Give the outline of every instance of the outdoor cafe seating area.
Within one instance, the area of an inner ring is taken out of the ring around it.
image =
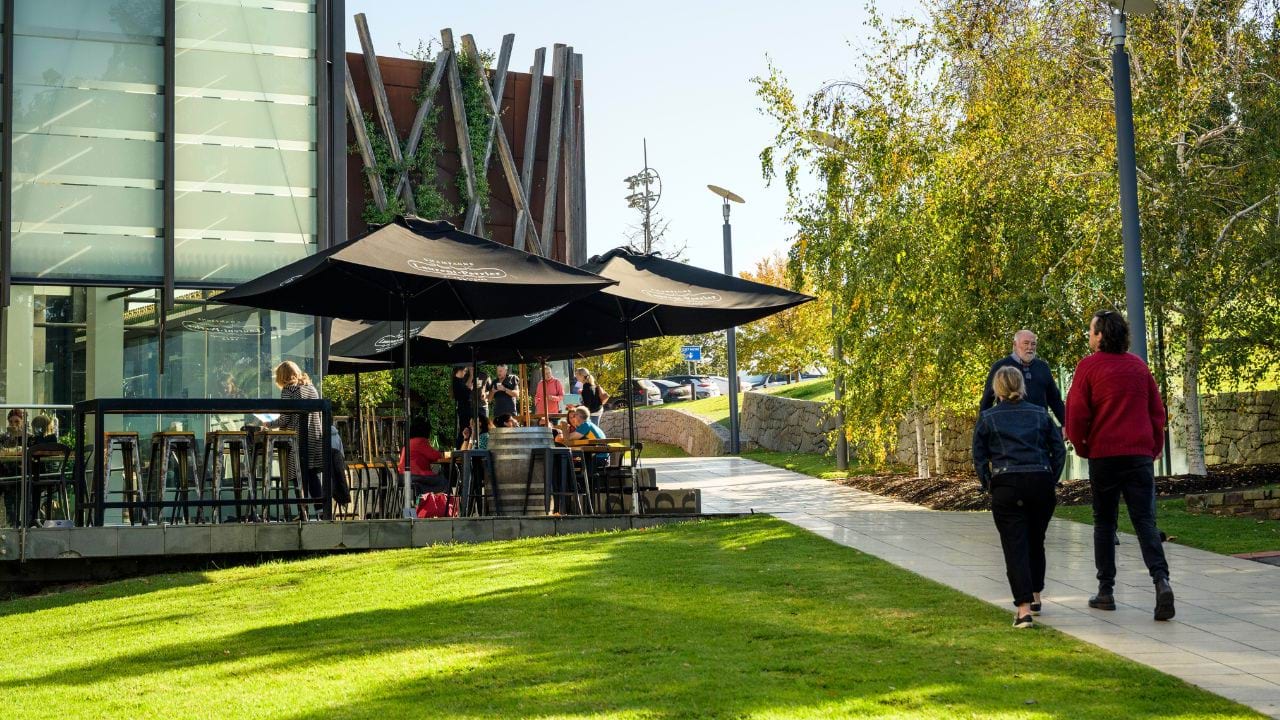
[[[575,268],[463,232],[447,223],[402,216],[353,240],[306,257],[215,296],[215,302],[325,318],[346,323],[342,338],[323,330],[329,351],[320,375],[355,373],[392,368],[402,369],[399,418],[346,418],[345,457],[337,457],[329,436],[335,426],[331,406],[296,363],[281,361],[274,374],[281,398],[94,398],[52,409],[70,417],[72,441],[39,447],[23,442],[10,461],[0,453],[0,486],[8,526],[174,525],[422,518],[411,477],[415,438],[407,442],[403,418],[414,418],[409,370],[416,365],[470,366],[470,377],[478,377],[478,363],[540,364],[622,351],[627,378],[633,377],[631,346],[640,339],[723,331],[814,299],[808,296],[620,247]],[[487,448],[446,451],[431,474],[445,478],[446,516],[642,514],[657,483],[653,472],[643,467],[630,406],[625,439],[568,431],[557,441],[546,408],[539,427],[525,399],[522,424],[490,429]],[[473,428],[481,404],[475,389],[469,406]]]

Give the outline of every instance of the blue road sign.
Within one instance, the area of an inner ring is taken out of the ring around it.
[[[682,356],[685,361],[692,362],[702,362],[702,346],[682,346]]]

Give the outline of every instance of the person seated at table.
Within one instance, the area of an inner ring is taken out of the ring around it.
[[[507,414],[499,414],[496,418],[494,425],[497,427],[502,428],[519,427],[513,415]]]
[[[411,457],[410,481],[413,494],[416,498],[427,492],[440,493],[449,491],[449,478],[436,474],[431,464],[442,460],[442,453],[433,447],[429,438],[432,434],[431,424],[426,419],[414,419],[410,425],[410,434],[409,449]],[[398,469],[402,474],[405,470],[404,449],[402,449]]]
[[[0,445],[7,447],[21,447],[23,443],[24,429],[26,425],[26,413],[24,410],[15,408],[10,410],[7,416],[7,427],[3,438],[0,438]]]
[[[607,436],[600,427],[590,419],[590,414],[587,408],[579,406],[569,415],[572,422],[572,429],[567,436],[569,440],[596,440],[603,439]]]
[[[539,415],[544,415],[550,413],[559,413],[561,404],[564,398],[564,390],[562,382],[553,376],[551,368],[545,364],[542,368],[543,379],[538,383],[535,393],[535,412]]]
[[[589,411],[584,407],[577,407],[570,416],[573,420],[573,428],[567,435],[568,440],[601,440],[606,437],[605,433],[591,420]],[[609,461],[609,453],[585,453],[586,458],[596,472],[602,471]]]
[[[458,450],[468,450],[473,449],[472,430],[471,426],[469,424],[462,427],[461,436],[461,440],[458,446]]]
[[[475,448],[479,450],[488,450],[490,424],[488,416],[479,416],[479,430],[475,444]]]
[[[58,442],[57,430],[57,423],[56,419],[43,415],[39,415],[31,420],[31,432],[29,442],[31,445],[47,443],[54,443]]]

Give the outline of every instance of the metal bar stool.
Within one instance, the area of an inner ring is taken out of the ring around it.
[[[308,517],[301,485],[297,434],[291,430],[267,429],[255,432],[253,456],[251,470],[254,480],[262,482],[262,491],[256,499],[271,501],[273,495],[280,500],[288,500],[292,491],[300,515],[304,520]],[[277,513],[277,520],[282,513],[286,520],[293,520],[288,504],[284,504],[282,510]],[[271,519],[271,503],[263,503],[263,516]],[[280,476],[272,476],[273,461],[278,464]]]
[[[252,480],[249,474],[249,434],[245,431],[210,431],[206,435],[202,464],[202,481],[200,485],[200,500],[205,500],[207,492],[210,499],[221,500],[226,489],[223,485],[229,457],[232,485],[230,489],[234,494],[237,521],[252,520],[256,515],[256,505]],[[210,518],[212,522],[222,522],[222,507],[211,508]],[[197,514],[197,522],[203,522],[205,509],[202,505]]]
[[[579,508],[581,508],[583,499],[580,493],[569,492],[569,488],[576,487],[573,468],[572,452],[569,448],[556,446],[533,450],[535,457],[541,455],[544,472],[543,505],[545,514],[551,514],[554,501],[555,512],[562,514],[568,495],[576,495]],[[534,463],[530,462],[526,494],[532,493],[533,467]]]
[[[142,474],[139,433],[123,431],[121,432],[104,432],[104,451],[102,455],[103,473],[109,488],[111,472],[118,470],[122,472],[122,487],[121,496],[125,501],[137,503],[142,501],[141,489]],[[148,524],[150,513],[148,509],[136,506],[124,510],[124,516],[128,518],[129,524]],[[111,455],[118,451],[121,456],[121,467],[111,467]]]
[[[175,459],[174,473],[175,477],[174,504],[170,517],[170,523],[175,523],[180,510],[184,523],[190,523],[189,503],[193,492],[198,493],[200,486],[199,469],[196,463],[196,438],[193,431],[160,431],[152,434],[150,462],[146,495],[149,502],[156,498],[163,500],[171,457]],[[162,510],[157,510],[157,517],[162,516]]]
[[[462,456],[462,468],[460,516],[465,517],[471,516],[472,504],[476,505],[476,514],[484,516],[487,505],[496,512],[498,500],[498,488],[490,451],[477,449],[473,450],[456,451]],[[477,489],[475,476],[476,465],[479,465],[480,473],[479,486]],[[484,482],[486,478],[490,482],[489,493],[485,492]]]

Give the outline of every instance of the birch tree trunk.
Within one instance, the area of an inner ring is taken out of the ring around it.
[[[1186,443],[1188,474],[1203,476],[1207,475],[1203,442],[1202,417],[1198,384],[1201,358],[1201,327],[1199,322],[1192,320],[1186,324],[1186,347],[1183,368],[1183,398],[1187,437]]]
[[[930,478],[930,470],[928,460],[928,450],[926,442],[926,436],[924,424],[924,412],[917,410],[913,413],[916,443],[917,474],[919,478]]]

